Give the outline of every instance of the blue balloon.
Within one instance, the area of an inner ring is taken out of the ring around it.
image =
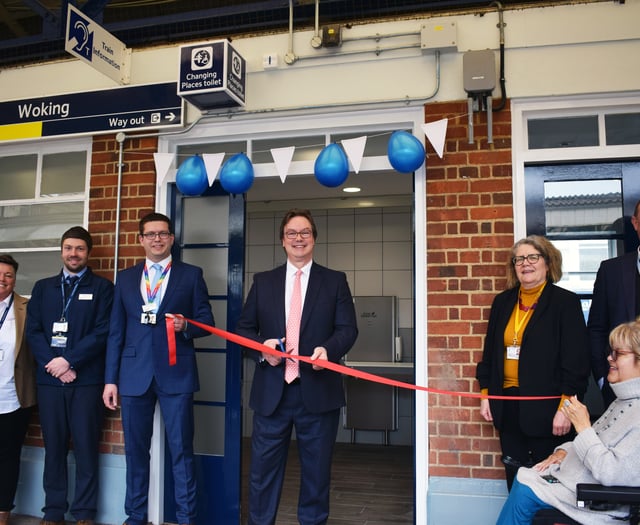
[[[409,173],[418,169],[425,161],[425,150],[423,144],[413,135],[405,131],[394,131],[391,136],[388,143],[388,158],[393,168],[402,173]]]
[[[243,153],[238,153],[227,160],[224,164],[221,170],[219,179],[222,186],[228,193],[237,194],[241,194],[247,192],[253,184],[254,178],[254,171],[250,159]]]
[[[349,172],[348,159],[342,147],[335,142],[326,146],[320,153],[316,159],[314,166],[314,174],[317,180],[323,185],[329,187],[337,187],[346,181]]]
[[[176,175],[176,184],[181,193],[188,196],[197,196],[202,194],[209,186],[205,165],[203,160],[199,155],[195,155],[185,160],[179,168]]]

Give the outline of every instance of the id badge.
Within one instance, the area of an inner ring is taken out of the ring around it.
[[[507,346],[507,359],[515,360],[519,360],[520,349],[520,345],[510,345],[512,346]]]
[[[53,335],[51,341],[51,346],[55,348],[66,348],[67,341],[67,337],[63,335]]]
[[[155,325],[156,323],[156,314],[154,313],[142,313],[141,316],[141,324]]]
[[[155,302],[151,302],[153,303],[149,303],[142,305],[142,309],[143,313],[149,313],[155,311],[156,311],[156,306]]]
[[[55,333],[66,333],[68,330],[68,322],[64,321],[60,321],[58,322],[54,322],[52,331]]]

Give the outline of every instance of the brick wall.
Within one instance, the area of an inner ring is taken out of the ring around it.
[[[468,144],[467,107],[466,101],[428,104],[425,108],[425,123],[448,118],[448,129],[442,160],[427,144],[427,302],[429,387],[458,392],[479,392],[474,370],[480,358],[492,298],[505,287],[505,264],[513,239],[510,106],[493,114],[493,144],[487,142],[487,112],[474,113],[474,144]],[[480,417],[478,399],[449,395],[429,395],[430,475],[470,478],[503,478],[503,469],[500,460],[498,437],[492,426]]]

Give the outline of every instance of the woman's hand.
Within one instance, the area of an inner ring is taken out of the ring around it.
[[[488,399],[481,399],[480,413],[481,415],[486,421],[491,422],[493,421],[492,412],[491,414],[490,404]]]
[[[571,427],[571,422],[567,416],[560,411],[556,411],[552,424],[552,431],[553,435],[557,436],[561,436],[566,435],[570,431]]]
[[[567,453],[564,449],[558,448],[557,450],[544,460],[536,464],[532,468],[535,470],[540,472],[544,471],[549,468],[552,464],[560,464],[565,458]]]
[[[565,400],[561,410],[565,417],[568,418],[573,425],[577,433],[579,433],[584,430],[591,427],[591,422],[589,413],[587,407],[579,401],[577,400],[577,396],[573,396],[569,399]]]

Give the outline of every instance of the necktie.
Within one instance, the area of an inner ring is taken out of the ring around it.
[[[157,263],[155,263],[150,267],[154,270],[154,274],[151,281],[150,287],[150,291],[153,295],[157,284],[161,276],[163,269],[161,265]],[[155,305],[159,305],[161,301],[161,291],[159,288],[154,298]]]
[[[299,336],[302,306],[301,291],[301,279],[302,271],[298,270],[295,275],[294,285],[290,303],[290,307],[286,330],[286,344],[288,349],[292,349],[291,354],[298,355]],[[285,382],[290,383],[298,377],[299,369],[299,364],[297,360],[293,359],[287,359],[285,367]]]
[[[69,297],[69,296],[72,292],[77,281],[78,281],[79,277],[74,275],[75,276],[67,276],[65,279],[65,297]]]

